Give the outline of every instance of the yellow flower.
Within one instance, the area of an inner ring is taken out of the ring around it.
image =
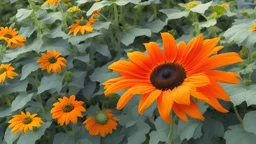
[[[78,6],[74,6],[70,8],[67,10],[67,11],[71,13],[74,12],[80,11],[81,10]]]
[[[68,27],[71,29],[68,34],[74,33],[74,35],[75,37],[80,30],[80,32],[83,36],[86,30],[86,32],[91,32],[93,31],[93,27],[91,26],[92,22],[95,22],[94,18],[91,22],[89,21],[84,20],[84,17],[80,18],[82,19],[75,20],[76,23],[71,25],[71,26]]]
[[[97,111],[95,116],[90,116],[82,123],[85,124],[85,128],[89,131],[90,134],[94,136],[100,134],[101,137],[105,137],[106,135],[110,133],[111,135],[113,130],[116,130],[118,124],[117,123],[118,119],[113,117],[115,115],[113,115],[111,110],[104,110],[100,111]]]
[[[62,1],[60,0],[46,0],[44,4],[42,6],[48,5],[49,4],[53,6],[58,2]]]
[[[67,60],[59,55],[61,55],[61,53],[56,51],[56,50],[53,51],[47,50],[47,53],[45,54],[43,53],[41,58],[40,58],[36,61],[41,64],[40,65],[41,70],[45,70],[46,69],[49,74],[52,70],[55,73],[60,73],[62,68],[66,67],[65,62],[67,62]]]
[[[76,101],[75,99],[75,95],[73,95],[69,98],[68,99],[65,95],[63,98],[59,98],[59,102],[54,103],[54,108],[52,108],[50,112],[51,112],[53,120],[54,119],[58,119],[58,123],[61,125],[65,124],[68,125],[70,121],[74,124],[78,123],[77,122],[77,118],[83,116],[81,112],[85,112],[87,110],[82,106],[84,102],[82,101]]]
[[[24,46],[23,42],[26,41],[26,38],[23,36],[18,35],[18,31],[16,31],[16,29],[11,27],[7,28],[9,27],[0,27],[0,40],[5,40],[7,42],[7,46],[11,48],[16,48],[18,46],[22,46],[22,47]]]
[[[40,117],[35,117],[38,115],[36,114],[32,114],[32,115],[28,112],[26,112],[26,114],[23,112],[22,111],[20,115],[14,115],[12,119],[7,122],[10,123],[9,128],[13,127],[11,131],[11,134],[13,131],[16,135],[17,134],[19,130],[20,131],[24,133],[25,133],[29,130],[33,130],[33,127],[40,127],[42,122],[43,123],[44,123]]]
[[[195,1],[191,1],[193,2],[189,2],[186,6],[186,9],[189,10],[194,7],[200,4],[198,3],[200,2]]]
[[[252,31],[256,31],[256,22],[253,22],[253,27],[249,28],[249,31],[254,32]]]
[[[222,3],[220,6],[224,8],[230,7],[229,6],[229,4],[225,3]]]
[[[14,71],[13,73],[14,69],[11,65],[12,64],[1,64],[0,67],[0,82],[3,84],[6,78],[7,77],[11,79],[15,78],[14,77],[14,76],[18,76],[19,75],[15,72]]]

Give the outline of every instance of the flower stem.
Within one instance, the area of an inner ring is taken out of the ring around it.
[[[119,22],[119,18],[117,6],[116,4],[113,4],[114,12],[114,25],[117,31],[115,34],[117,41],[116,49],[119,54],[120,45],[120,41],[121,43],[120,39],[120,35]]]
[[[172,121],[170,125],[170,129],[167,140],[167,143],[171,143],[172,139],[172,134],[173,136],[174,129],[176,118],[176,117],[175,115],[172,119]]]
[[[45,118],[46,118],[46,114],[42,101],[41,94],[38,94],[38,100],[41,105],[41,109],[43,113],[44,117]],[[38,70],[36,73],[35,80],[35,84],[38,91],[38,89],[40,83],[38,79]]]
[[[238,120],[240,121],[242,127],[244,127],[243,120],[240,115],[236,107],[234,105],[234,111]]]
[[[68,28],[68,26],[66,22],[66,17],[62,7],[59,1],[58,6],[59,10],[61,11],[62,17],[62,23],[64,31],[66,31]]]

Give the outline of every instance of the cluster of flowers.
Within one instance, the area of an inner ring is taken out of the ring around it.
[[[77,124],[77,121],[78,117],[83,117],[82,112],[86,112],[86,110],[82,105],[85,103],[82,101],[77,101],[75,95],[73,95],[69,98],[65,96],[63,98],[59,98],[59,102],[54,103],[52,108],[50,112],[52,114],[52,118],[57,120],[58,124],[62,125],[65,123],[67,126],[70,122],[70,120],[73,124]],[[83,123],[91,135],[96,135],[100,134],[103,137],[110,133],[111,134],[113,130],[116,130],[118,124],[117,123],[118,119],[113,117],[113,114],[111,110],[100,110],[102,111],[97,111],[95,116],[89,116]],[[9,128],[12,128],[11,132],[17,133],[20,131],[24,133],[25,133],[29,130],[33,130],[33,127],[40,127],[42,122],[43,123],[44,123],[40,117],[37,117],[37,114],[32,114],[32,116],[29,112],[23,113],[25,112],[20,112],[22,113],[18,115],[14,115],[12,119],[7,122],[10,123]]]

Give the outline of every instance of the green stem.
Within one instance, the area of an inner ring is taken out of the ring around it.
[[[253,62],[251,54],[249,49],[247,49],[248,55],[248,65],[252,63]],[[249,72],[248,75],[248,79],[251,80],[251,76],[252,72]]]
[[[173,136],[174,129],[176,118],[176,117],[175,115],[172,119],[172,121],[170,125],[170,129],[167,140],[168,143],[171,143],[172,139],[172,134]]]
[[[115,4],[113,4],[114,10],[114,16],[115,20],[114,18],[114,24],[117,30],[117,33],[115,33],[116,35],[117,43],[116,48],[117,52],[119,52],[120,46],[120,39],[119,35],[120,35],[119,23],[119,19],[117,5]]]
[[[109,21],[103,14],[99,13],[97,13],[107,21]]]
[[[41,105],[41,109],[43,113],[44,117],[45,118],[46,118],[46,114],[43,104],[41,96],[41,94],[38,94],[38,100]],[[37,70],[35,78],[35,82],[37,90],[38,90],[39,85],[40,83],[38,79],[38,72]]]
[[[243,120],[240,115],[236,107],[234,105],[234,111],[238,120],[240,121],[242,127],[244,127]]]
[[[154,13],[154,17],[156,20],[157,16],[157,5],[155,4],[152,5]]]
[[[31,0],[27,1],[29,2],[29,6],[32,11],[32,16],[35,23],[35,28],[37,32],[37,37],[40,38],[41,38],[42,34],[40,23],[38,19],[37,18],[36,12],[35,11],[33,7],[33,4]]]
[[[62,17],[63,18],[62,23],[64,31],[66,31],[68,28],[68,26],[66,22],[66,16],[60,3],[59,1],[58,6],[59,10],[61,11]]]
[[[11,102],[8,96],[4,96],[6,100],[7,105],[10,106],[11,106]]]

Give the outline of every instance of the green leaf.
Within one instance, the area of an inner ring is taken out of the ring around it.
[[[183,17],[187,17],[189,14],[189,12],[185,11],[181,11],[177,9],[160,9],[162,10],[158,10],[161,12],[165,14],[166,14],[167,18],[166,23],[168,20],[179,19]]]
[[[246,113],[243,119],[244,129],[245,131],[253,133],[256,135],[256,127],[255,123],[256,119],[256,111],[251,111],[247,113]]]
[[[96,82],[86,82],[86,84],[82,90],[83,95],[88,99],[91,99],[91,97],[94,92],[96,88]]]
[[[28,84],[28,80],[22,80],[24,81],[16,82],[11,84],[5,85],[7,87],[5,88],[3,93],[8,94],[16,92],[26,92],[26,89]]]
[[[42,17],[41,21],[46,24],[52,24],[57,20],[62,20],[62,16],[61,12],[53,12],[49,13]]]
[[[45,52],[43,51],[51,50],[51,51],[55,50],[59,52],[61,52],[61,56],[65,56],[70,54],[69,50],[68,49],[68,45],[67,41],[62,38],[54,38],[56,39],[51,39],[45,40],[43,45],[41,49],[40,48],[40,52]]]
[[[35,30],[34,26],[30,25],[29,26],[25,26],[20,28],[19,31],[19,35],[25,36],[26,37],[30,37]]]
[[[62,133],[57,133],[54,137],[53,144],[71,144],[75,143],[74,135],[73,135],[70,133],[64,133],[60,132]]]
[[[108,48],[108,45],[98,44],[99,45],[94,45],[91,47],[95,48],[95,52],[96,51],[102,55],[107,57],[111,58],[111,54]]]
[[[43,124],[42,123],[41,127],[38,128],[37,131],[29,131],[25,134],[21,135],[18,141],[17,140],[17,144],[34,144],[36,140],[40,139],[43,134],[44,136],[45,131],[49,126],[50,128],[50,126],[52,122],[47,122]]]
[[[93,13],[93,11],[97,10],[106,6],[109,6],[113,4],[109,1],[101,1],[99,2],[94,3],[91,7],[87,12],[86,15],[89,16]]]
[[[150,30],[154,33],[157,33],[161,31],[164,27],[164,26],[167,24],[159,19],[157,19],[152,22],[146,24],[145,27],[145,28],[152,29]]]
[[[227,11],[224,7],[217,5],[213,6],[210,7],[210,8],[219,15],[225,15],[223,14],[227,13]]]
[[[255,135],[252,133],[246,132],[239,123],[238,125],[234,125],[229,127],[229,130],[226,131],[224,137],[226,141],[226,144],[251,144],[255,143],[256,139],[256,135]]]
[[[113,142],[118,143],[116,144],[122,143],[120,142],[124,139],[125,135],[126,134],[122,133],[122,131],[118,129],[119,130],[115,130],[112,134],[108,134],[105,138],[104,136],[103,143],[104,144],[113,144]]]
[[[11,109],[9,106],[1,106],[0,109],[0,118],[8,116],[12,114]]]
[[[43,44],[43,40],[41,39],[35,39],[31,44],[24,48],[16,48],[15,50],[11,49],[12,50],[7,50],[3,56],[3,58],[2,62],[5,63],[9,62],[14,59],[18,57],[19,55],[32,51],[36,51],[40,49],[41,49],[41,48]]]
[[[255,100],[256,90],[255,88],[256,86],[255,84],[253,84],[247,87],[242,84],[238,84],[236,85],[224,85],[224,87],[228,93],[231,99],[232,103],[236,106],[236,105],[240,105],[241,103],[245,101],[247,104],[247,106],[254,105],[256,104],[256,98]]]
[[[155,127],[156,127],[156,131],[152,131],[149,135],[150,135],[150,139],[149,144],[156,144],[160,142],[165,142],[167,139],[170,127],[170,125],[169,125],[165,122],[163,121],[161,117],[158,117],[154,123]]]
[[[128,45],[132,44],[137,36],[145,36],[143,35],[150,37],[151,35],[151,30],[149,29],[136,28],[132,28],[130,29],[129,29],[123,32],[121,39],[121,41],[124,45],[128,46]]]
[[[14,142],[15,141],[20,137],[21,133],[20,132],[16,134],[15,133],[11,133],[11,129],[9,128],[7,128],[5,132],[4,139],[7,144],[13,144]]]
[[[55,38],[60,37],[64,39],[66,39],[70,37],[70,36],[66,34],[66,33],[62,31],[62,25],[61,25],[56,28],[48,32],[46,32],[42,35],[49,37],[47,38]]]
[[[238,72],[240,73],[246,75],[244,74],[252,73],[256,68],[256,62],[254,62],[246,66],[246,68],[245,68]]]
[[[26,64],[22,67],[21,78],[20,80],[24,80],[30,73],[35,71],[39,69],[39,64],[37,62],[33,61],[31,62]]]
[[[72,73],[73,77],[72,75],[72,80],[73,81],[69,82],[68,86],[73,86],[79,88],[84,88],[85,83],[84,85],[84,83],[85,77],[87,73],[88,72],[80,71],[73,71]]]
[[[190,122],[185,122],[180,120],[178,124],[178,132],[180,135],[180,140],[183,141],[185,139],[187,139],[187,141],[191,139],[193,136],[196,130],[199,126],[200,125],[202,125],[202,122],[198,120],[191,119],[191,120],[188,121]]]
[[[34,94],[33,93],[29,94],[25,93],[20,93],[14,100],[12,103],[11,107],[11,111],[15,111],[19,109],[22,109],[31,99]]]
[[[199,23],[199,25],[201,28],[213,26],[216,24],[217,24],[217,23],[216,19],[211,19],[213,20],[207,20],[209,21]]]
[[[190,11],[202,14],[204,14],[207,9],[212,5],[212,1],[209,2],[204,4],[200,4],[190,9]]]
[[[69,42],[73,44],[74,45],[76,45],[83,41],[85,41],[89,38],[92,38],[96,36],[101,35],[101,33],[97,32],[91,32],[93,33],[89,33],[84,35],[75,36],[71,36],[68,41]]]
[[[136,122],[137,132],[133,132],[133,134],[127,138],[128,140],[128,144],[142,143],[146,140],[146,136],[145,135],[149,132],[150,128],[148,124],[141,120],[139,120]]]
[[[80,4],[84,4],[90,1],[91,0],[77,0],[76,3]]]
[[[103,22],[100,21],[96,22],[93,26],[93,27],[95,30],[99,30],[103,28],[107,30],[108,30],[111,23],[112,22]]]
[[[203,129],[204,135],[206,135],[208,139],[211,139],[215,137],[223,137],[224,135],[224,126],[222,122],[221,121],[210,118],[207,117],[204,122],[203,125]]]
[[[62,88],[62,78],[61,76],[56,74],[53,74],[49,76],[44,76],[41,80],[40,86],[38,88],[38,94],[40,94],[45,91],[49,90],[54,89],[58,92],[60,92]]]
[[[120,6],[123,6],[129,3],[138,4],[140,4],[138,3],[142,0],[116,0],[114,3]]]
[[[32,10],[24,9],[18,9],[18,11],[16,15],[17,21],[20,22],[30,16],[33,11]]]

